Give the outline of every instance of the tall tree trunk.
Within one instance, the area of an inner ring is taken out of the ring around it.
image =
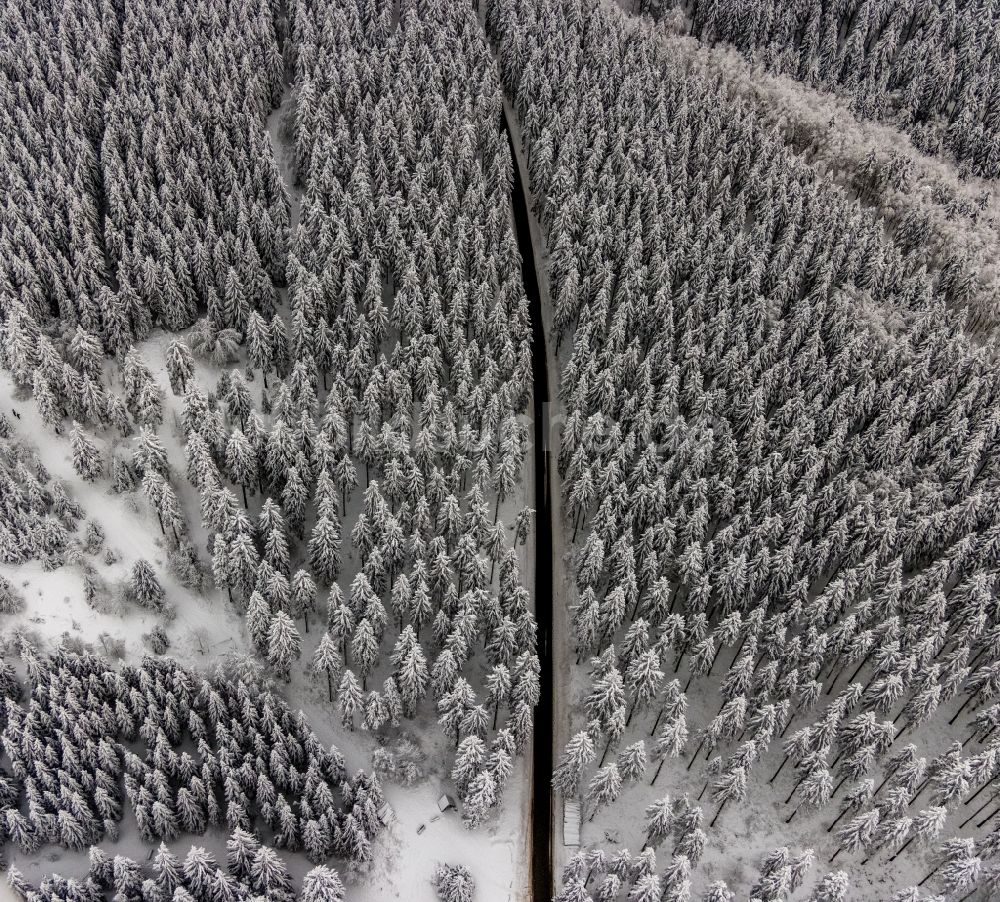
[[[959,717],[968,705],[978,698],[981,690],[977,689],[974,693],[968,696],[958,710],[949,721],[949,725],[953,725],[958,717]]]
[[[943,862],[934,867],[917,885],[919,887],[923,886],[930,879],[939,871],[943,864]]]
[[[893,861],[913,842],[916,837],[912,835],[906,842],[889,860],[889,863]]]
[[[827,834],[833,831],[833,830],[840,821],[847,813],[850,809],[847,807],[843,808],[835,819],[826,830]]]
[[[962,822],[959,829],[963,829],[969,822],[973,820],[994,801],[997,796],[993,795],[974,812]]]
[[[800,777],[794,785],[791,791],[785,800],[784,804],[789,804],[792,798],[799,787],[805,778],[804,774],[802,777]]]

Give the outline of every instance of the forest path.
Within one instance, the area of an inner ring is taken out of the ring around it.
[[[283,43],[282,52],[286,60],[284,90],[278,105],[270,111],[266,121],[266,131],[272,146],[272,151],[289,198],[289,239],[290,243],[300,218],[303,192],[302,186],[298,184],[295,166],[294,127],[294,77],[287,50]]]
[[[289,197],[289,241],[294,233],[300,217],[303,190],[296,183],[294,164],[294,147],[284,134],[284,127],[294,102],[291,85],[287,84],[279,106],[272,110],[267,120],[266,127],[280,175]]]
[[[512,192],[515,233],[522,260],[522,276],[529,305],[532,333],[533,435],[535,488],[535,615],[538,629],[537,644],[540,669],[540,700],[535,712],[532,748],[530,898],[536,902],[551,899],[553,892],[552,841],[553,832],[551,783],[553,756],[554,685],[551,641],[553,605],[553,552],[549,473],[549,385],[546,344],[536,264],[524,185],[508,117],[509,113],[505,106],[503,123],[509,144],[515,177]]]

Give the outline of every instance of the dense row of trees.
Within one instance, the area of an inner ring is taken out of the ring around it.
[[[0,361],[33,395],[44,420],[60,432],[66,420],[129,434],[133,421],[156,426],[163,415],[156,394],[110,392],[102,364],[105,353],[126,359],[133,342],[145,340],[154,324],[174,330],[192,325],[199,314],[201,340],[208,357],[234,328],[243,329],[249,309],[272,311],[286,270],[289,204],[263,124],[283,88],[284,65],[278,46],[279,20],[270,5],[235,2],[172,3],[154,8],[98,3],[6,4],[0,34],[0,90],[8,123],[0,140],[6,205],[0,219]],[[74,430],[74,458],[84,479],[102,476],[106,463],[85,432]]]
[[[41,560],[51,568],[60,565],[83,512],[69,497],[60,482],[50,483],[50,475],[35,455],[13,441],[9,423],[0,417],[0,561],[9,565],[23,563],[30,560]]]
[[[751,59],[740,60],[737,54],[688,39],[688,35],[660,31],[660,38],[670,53],[698,58],[698,65],[716,69],[722,78],[751,102],[755,115],[773,127],[793,152],[832,181],[854,195],[869,214],[879,218],[904,252],[915,249],[951,302],[966,311],[965,329],[982,337],[991,334],[1000,317],[995,300],[1000,283],[990,262],[1000,255],[1000,235],[994,197],[987,181],[966,179],[965,168],[941,164],[939,159],[922,153],[905,140],[893,140],[896,130],[880,122],[860,119],[839,96],[821,94],[807,84],[763,75]]]
[[[114,669],[100,657],[59,651],[50,657],[40,657],[25,643],[21,648],[31,687],[25,703],[16,703],[17,683],[5,683],[6,704],[2,740],[11,771],[0,774],[2,838],[29,854],[48,842],[76,851],[107,838],[115,840],[127,805],[144,842],[172,841],[182,834],[203,834],[211,825],[225,825],[229,830],[267,833],[276,848],[303,852],[317,865],[332,857],[365,862],[381,825],[379,810],[384,802],[376,779],[361,772],[349,777],[338,749],[322,747],[304,719],[258,681],[251,667],[202,681],[169,659],[145,658],[140,665]]]
[[[634,854],[625,848],[610,854],[599,848],[579,852],[572,856],[562,872],[563,887],[556,898],[558,902],[584,902],[591,897],[611,902],[627,891],[627,899],[653,902],[668,899],[674,902],[691,898],[691,884],[688,876],[697,864],[705,839],[697,824],[701,823],[701,809],[684,800],[672,803],[666,798],[654,802],[647,811],[648,827],[646,844],[640,853]],[[747,896],[754,902],[772,902],[802,887],[814,861],[814,852],[810,849],[793,855],[787,847],[779,847],[768,853],[760,863],[759,874]],[[815,883],[808,902],[847,902],[849,885],[848,873],[833,870]],[[704,902],[735,902],[736,897],[722,880],[716,880],[706,886],[699,898]],[[653,846],[671,836],[675,837],[673,859],[662,875],[656,873],[656,857]],[[920,902],[919,898],[897,900],[892,902]]]
[[[4,115],[13,117],[2,138],[7,207],[0,219],[0,313],[3,319],[0,361],[23,387],[31,389],[43,420],[59,434],[69,421],[74,469],[87,481],[107,476],[109,462],[94,428],[129,436],[136,424],[156,428],[163,419],[162,391],[131,346],[158,324],[174,329],[190,325],[200,311],[207,314],[200,327],[201,344],[210,355],[231,327],[241,325],[251,308],[271,310],[278,296],[272,280],[284,281],[289,204],[262,124],[283,89],[284,64],[278,49],[275,15],[270,6],[234,2],[160,5],[156,8],[80,3],[5,7],[2,41],[11,46],[0,62],[0,90],[7,99]],[[104,354],[118,355],[123,392],[112,391]],[[118,489],[129,488],[130,475],[119,465],[111,473]]]
[[[30,885],[16,868],[8,872],[9,884],[29,902],[99,902],[112,898],[118,902],[213,902],[261,899],[307,902],[343,902],[346,890],[336,871],[324,865],[316,866],[305,875],[299,892],[295,894],[289,868],[274,849],[262,844],[254,834],[236,828],[226,843],[226,869],[221,868],[213,855],[202,847],[192,846],[183,857],[177,856],[162,842],[152,857],[152,865],[147,872],[138,862],[124,855],[111,856],[95,845],[89,849],[89,871],[83,880],[67,879],[54,875],[46,878],[36,887]]]
[[[668,55],[651,33],[597,2],[496,0],[487,13],[504,80],[518,111],[547,249],[556,336],[566,343],[560,393],[566,416],[559,459],[568,538],[576,543],[572,627],[579,659],[591,659],[582,728],[567,746],[554,778],[564,797],[583,793],[591,818],[655,765],[672,785],[712,794],[712,827],[759,785],[756,767],[765,757],[785,781],[789,820],[814,807],[830,812],[841,856],[882,856],[959,831],[963,836],[945,843],[933,880],[962,893],[1000,879],[989,817],[976,829],[962,821],[999,786],[996,570],[1000,561],[998,373],[987,352],[970,344],[914,255],[902,251],[844,196],[794,159],[720,76]],[[960,731],[963,742],[922,753],[907,742],[931,719]],[[687,877],[672,866],[660,875],[668,898],[685,898]],[[580,901],[596,890],[585,882],[565,897]],[[787,878],[760,898],[785,898]]]
[[[0,311],[6,315],[12,302],[20,301],[30,316],[41,322],[56,318],[71,326],[94,314],[98,295],[109,277],[100,225],[100,175],[99,159],[104,105],[115,76],[121,29],[114,3],[101,1],[13,2],[0,9],[0,94],[4,127],[0,129],[0,158],[5,201],[0,226]]]
[[[905,129],[920,149],[933,154],[945,153],[963,164],[962,168],[988,178],[1000,177],[1000,39],[997,27],[1000,15],[992,0],[842,0],[835,2],[784,3],[779,0],[753,0],[739,3],[728,0],[639,0],[637,7],[661,14],[675,9],[684,30],[708,42],[728,42],[768,68],[802,81],[811,86],[849,95],[854,110],[863,118],[886,119]]]
[[[152,7],[131,4],[124,8],[117,78],[106,105],[101,154],[102,200],[106,207],[104,239],[120,288],[99,298],[100,324],[83,319],[83,326],[102,335],[109,350],[126,350],[133,340],[144,338],[153,322],[174,330],[192,325],[200,311],[207,311],[210,329],[234,328],[243,331],[248,310],[272,311],[277,298],[272,282],[284,279],[290,205],[263,125],[269,112],[280,100],[284,86],[284,63],[279,50],[275,19],[277,4],[239,0],[184,2],[174,1]]]

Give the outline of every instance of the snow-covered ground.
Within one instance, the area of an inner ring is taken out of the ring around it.
[[[21,416],[11,422],[17,439],[34,449],[51,476],[67,485],[69,495],[83,507],[86,518],[97,521],[106,534],[105,547],[114,551],[120,560],[107,566],[100,555],[94,564],[110,590],[110,606],[116,613],[99,613],[85,603],[83,592],[83,570],[72,564],[47,573],[38,561],[16,566],[0,564],[0,573],[21,589],[28,603],[22,613],[3,617],[0,626],[5,632],[17,626],[55,644],[65,634],[102,649],[98,636],[104,633],[125,643],[126,659],[136,660],[146,651],[141,636],[165,618],[119,599],[118,588],[137,559],[146,559],[152,564],[176,618],[164,624],[171,641],[170,653],[182,663],[197,666],[231,651],[246,649],[241,636],[241,617],[212,590],[199,596],[182,587],[167,569],[167,546],[152,510],[139,492],[116,496],[109,490],[109,481],[82,482],[73,470],[69,438],[65,435],[56,435],[42,421],[32,400],[17,400],[10,373],[0,372],[0,393]],[[179,409],[179,401],[167,392],[166,405],[167,415],[159,434],[177,473],[185,472],[180,436],[174,434],[173,412]],[[204,552],[204,544],[197,507],[191,508],[193,490],[183,478],[173,482],[181,493],[194,545]],[[161,385],[167,385],[162,353],[154,360],[151,351],[167,342],[166,336],[158,332],[146,345],[144,354]],[[135,435],[124,441],[106,431],[98,437],[110,452],[110,444],[135,448]]]

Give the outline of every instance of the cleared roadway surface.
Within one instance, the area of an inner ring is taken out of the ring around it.
[[[549,384],[541,304],[524,187],[509,123],[505,113],[504,124],[510,146],[514,177],[512,196],[515,232],[522,260],[522,276],[529,305],[532,330],[532,364],[534,427],[533,441],[535,484],[535,613],[538,629],[538,654],[540,666],[540,699],[534,715],[533,753],[531,793],[531,832],[530,891],[532,902],[547,902],[553,897],[552,824],[553,811],[551,785],[553,754],[553,673],[551,651],[552,611],[552,541],[549,487],[549,459],[548,434]]]

